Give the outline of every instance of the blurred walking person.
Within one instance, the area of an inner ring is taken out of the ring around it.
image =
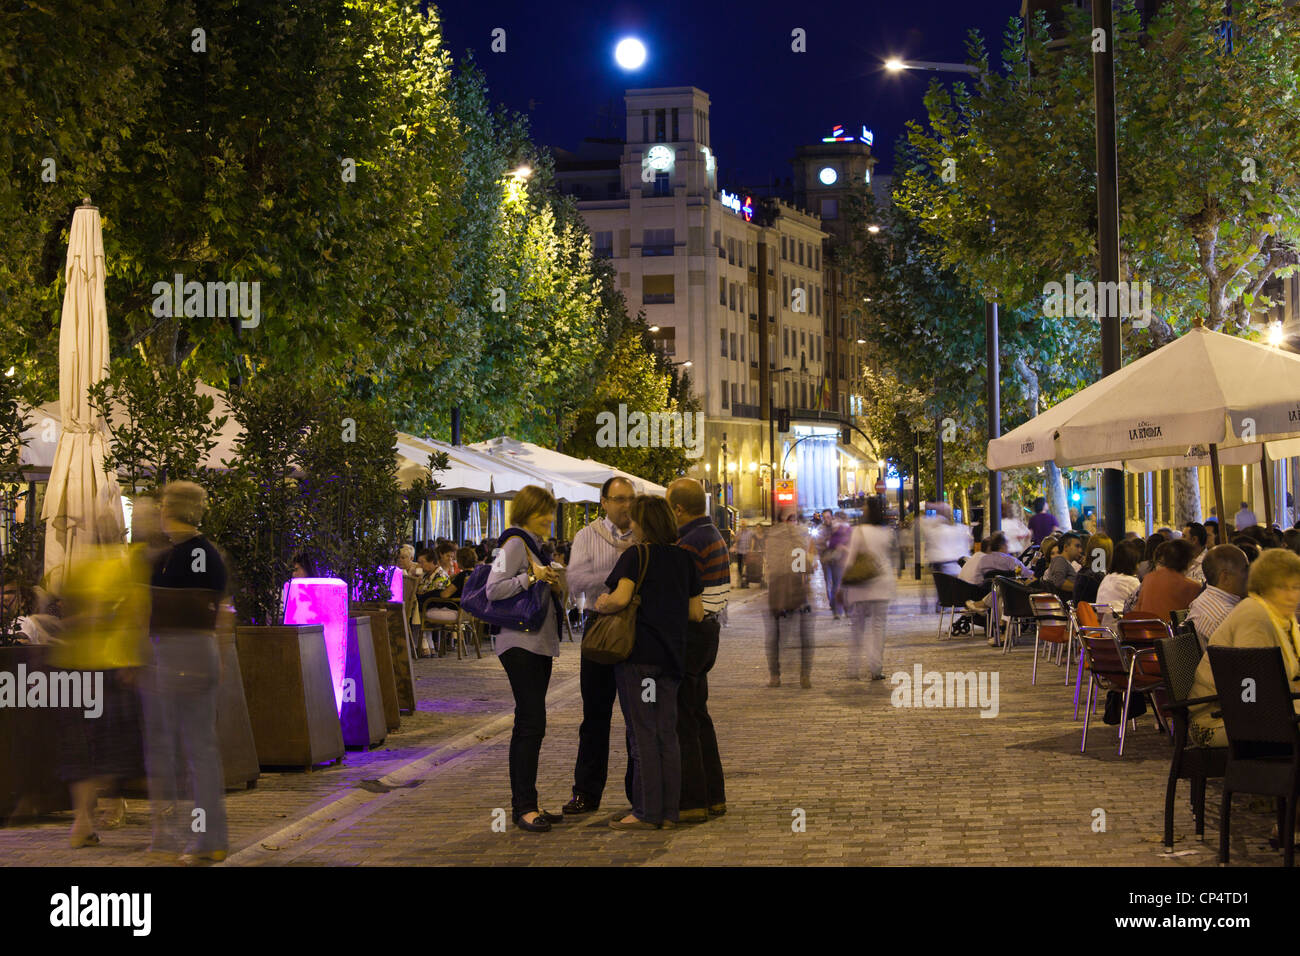
[[[570,599],[582,609],[584,626],[594,611],[597,598],[606,591],[605,581],[621,556],[633,542],[630,513],[636,494],[634,486],[625,478],[613,477],[602,485],[600,505],[606,514],[578,531],[573,541],[567,575]],[[565,815],[585,814],[599,809],[607,779],[611,720],[617,692],[614,665],[604,664],[582,657],[580,663],[580,687],[583,709],[571,800],[561,809]],[[625,789],[631,803],[632,774],[630,760],[625,777]]]
[[[688,622],[684,673],[678,696],[678,736],[681,754],[681,789],[680,820],[691,824],[726,812],[724,775],[714,725],[708,710],[708,675],[716,663],[720,645],[721,616],[728,606],[730,578],[725,542],[706,512],[706,492],[696,479],[680,478],[670,483],[665,493],[677,527],[677,544],[691,555],[702,586],[703,619]],[[741,542],[753,533],[748,526],[741,533]]]
[[[765,560],[764,573],[768,589],[768,604],[766,650],[769,672],[768,687],[779,687],[781,682],[781,630],[783,622],[787,630],[797,625],[800,645],[800,683],[802,688],[810,688],[814,646],[808,591],[809,567],[809,539],[796,520],[797,511],[790,505],[779,510],[776,523],[769,529],[765,538]]]
[[[216,725],[217,692],[221,670],[215,632],[219,607],[227,593],[227,568],[217,548],[197,531],[206,507],[206,492],[193,482],[174,482],[165,486],[162,505],[163,530],[170,545],[155,559],[152,570],[152,664],[146,677],[143,697],[147,739],[146,758],[153,815],[152,853],[166,857],[182,854],[178,860],[185,865],[225,860],[228,849],[223,772]],[[187,769],[194,813],[163,812],[176,802]],[[184,771],[178,764],[178,756],[185,761]]]
[[[600,613],[614,613],[628,607],[641,580],[640,600],[636,613],[635,641],[630,657],[614,666],[619,699],[629,734],[629,756],[633,769],[632,813],[609,824],[615,830],[657,829],[678,824],[681,792],[681,754],[677,732],[677,695],[685,668],[688,620],[704,619],[703,588],[692,555],[676,545],[678,531],[667,500],[639,494],[631,509],[632,530],[639,547],[630,547],[622,554],[605,583],[611,592],[598,597],[595,609]],[[725,544],[720,553],[729,574]]]
[[[878,572],[867,580],[851,583],[846,580],[842,587],[850,612],[851,622],[848,679],[859,679],[865,632],[870,619],[871,633],[866,642],[866,665],[872,680],[884,679],[883,653],[889,604],[896,592],[896,580],[893,569],[894,536],[886,526],[887,519],[883,499],[879,497],[868,498],[864,515],[865,523],[855,527],[850,541],[846,566],[851,571],[862,552],[867,552],[873,560]]]

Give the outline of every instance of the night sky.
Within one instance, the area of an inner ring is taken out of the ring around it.
[[[493,99],[529,115],[535,143],[575,150],[585,136],[623,136],[623,91],[628,88],[695,85],[710,95],[713,148],[719,160],[719,185],[757,185],[792,175],[788,162],[796,146],[819,141],[837,122],[856,132],[864,125],[874,131],[878,173],[890,170],[896,140],[904,134],[906,120],[922,116],[924,92],[934,73],[888,74],[881,65],[888,56],[947,62],[964,62],[967,29],[978,28],[998,63],[1006,21],[1019,12],[1020,0],[919,0],[843,2],[768,0],[681,3],[589,0],[585,2],[529,2],[525,0],[445,0],[441,5],[446,43],[457,60],[470,48],[485,71]],[[627,74],[613,62],[613,45],[624,35],[635,35],[647,45],[649,57],[642,69]],[[791,31],[798,26],[807,30],[807,53],[791,53]],[[491,53],[491,31],[498,26],[506,30],[506,53]]]

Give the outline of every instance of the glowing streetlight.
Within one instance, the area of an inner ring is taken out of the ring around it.
[[[640,68],[645,62],[647,55],[645,46],[639,39],[628,37],[619,41],[615,48],[614,55],[616,63],[624,70],[635,70]]]
[[[1280,322],[1276,322],[1269,325],[1267,338],[1269,345],[1276,347],[1281,345],[1284,340],[1283,326]]]
[[[907,68],[906,64],[899,58],[891,58],[884,63],[886,69],[892,72],[896,72],[901,71]]]
[[[881,228],[879,225],[873,224],[867,227],[868,232],[872,234],[876,234],[880,232]]]
[[[522,164],[508,174],[515,179],[520,181],[529,179],[533,172],[532,168],[526,164]]]
[[[649,327],[648,331],[653,334],[660,332],[660,327],[656,325]]]

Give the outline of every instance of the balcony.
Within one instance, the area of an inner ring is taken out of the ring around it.
[[[675,246],[672,244],[656,244],[652,245],[643,245],[641,248],[641,257],[671,256],[675,255]]]
[[[675,298],[675,293],[664,293],[660,294],[643,294],[643,304],[674,304]]]
[[[731,407],[732,416],[738,418],[745,418],[760,419],[760,409],[758,405],[753,404],[733,403]]]
[[[804,421],[815,421],[842,426],[848,423],[848,419],[837,411],[818,410],[797,408],[791,410],[791,416],[793,420]]]

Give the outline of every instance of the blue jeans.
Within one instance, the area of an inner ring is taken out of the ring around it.
[[[681,756],[677,731],[677,698],[680,678],[668,675],[661,666],[623,662],[614,666],[618,695],[628,732],[629,761],[632,766],[632,814],[644,821],[660,825],[665,819],[678,823],[681,792]],[[654,701],[646,701],[643,682],[647,677],[654,680]]]
[[[150,801],[153,805],[153,848],[173,852],[202,853],[228,850],[228,835],[224,799],[224,778],[216,724],[216,703],[221,664],[213,633],[200,631],[187,632],[171,631],[153,636],[153,659],[145,671],[141,690],[146,732],[146,761]],[[178,802],[183,762],[188,774],[194,809],[203,813],[186,814],[178,805],[169,815],[162,812],[166,805]]]
[[[848,613],[838,593],[845,569],[843,561],[830,561],[822,560],[822,566],[826,587],[828,605],[833,614]]]

